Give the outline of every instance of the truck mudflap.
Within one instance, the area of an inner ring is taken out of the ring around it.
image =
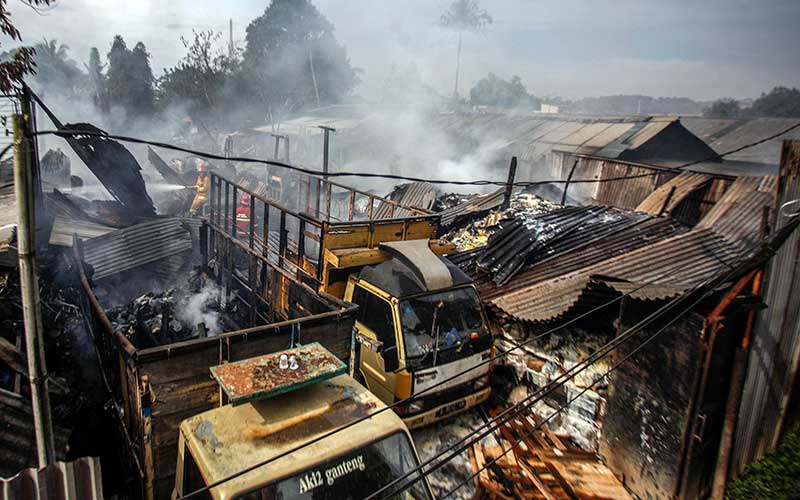
[[[491,388],[487,387],[483,389],[454,401],[449,401],[412,416],[403,417],[403,421],[409,429],[419,428],[453,416],[476,406],[482,403],[488,399],[491,393]]]

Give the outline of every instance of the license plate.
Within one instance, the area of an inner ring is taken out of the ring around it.
[[[436,411],[435,417],[442,417],[465,408],[466,404],[466,400],[462,400],[455,403],[453,403],[443,407]]]

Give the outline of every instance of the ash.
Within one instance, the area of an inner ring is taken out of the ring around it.
[[[528,220],[538,215],[549,212],[561,206],[550,202],[534,194],[526,192],[521,192],[512,196],[509,209],[504,211],[494,210],[484,217],[475,220],[465,226],[453,229],[441,238],[456,245],[458,252],[476,249],[487,245],[489,239],[498,228],[498,224],[504,220],[515,218]]]
[[[222,329],[219,299],[221,290],[199,273],[189,280],[188,284],[179,288],[172,288],[164,292],[144,294],[127,304],[106,311],[109,319],[117,330],[121,332],[138,348],[143,348],[169,344],[180,341],[196,338],[202,338],[221,333]]]
[[[446,420],[411,432],[421,461],[424,462],[441,453],[447,453],[458,442],[466,436],[472,434],[484,423],[477,409],[472,409]],[[472,468],[469,458],[468,447],[444,465],[431,473],[428,478],[435,497],[439,497],[447,493],[472,475]],[[472,499],[475,493],[474,482],[470,481],[453,493],[449,498],[462,499]]]

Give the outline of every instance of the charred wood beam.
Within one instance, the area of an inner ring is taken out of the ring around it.
[[[28,372],[27,365],[27,360],[25,354],[16,348],[16,346],[12,344],[4,338],[0,336],[0,359],[7,364],[10,368],[16,372],[27,376]]]

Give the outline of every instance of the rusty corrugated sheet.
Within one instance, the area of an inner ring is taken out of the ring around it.
[[[393,215],[392,212],[392,207],[389,203],[381,202],[373,215],[375,219],[409,217],[413,215],[412,211],[402,207],[418,209],[422,212],[429,212],[435,202],[437,193],[434,186],[425,182],[413,182],[408,184],[403,185],[398,188],[399,196],[395,193],[390,194],[390,198],[400,206],[395,206]]]
[[[35,439],[33,425],[33,415],[30,401],[18,394],[0,388],[0,476],[11,476],[24,468],[33,466],[36,462],[35,449]],[[56,425],[55,430],[56,451],[59,458],[64,458],[69,433],[63,428]]]
[[[679,234],[684,233],[687,229],[669,218],[663,217],[647,217],[639,220],[633,220],[613,231],[596,234],[579,230],[571,233],[572,244],[561,253],[540,259],[535,259],[525,269],[500,288],[486,277],[479,277],[478,285],[481,296],[486,300],[550,279],[567,274]]]
[[[189,230],[178,217],[151,221],[139,224],[88,240],[82,244],[83,259],[94,268],[93,279],[99,279],[179,254],[192,251],[192,238]]]
[[[765,275],[766,289],[764,295],[767,309],[760,311],[752,334],[748,365],[739,411],[731,459],[733,476],[741,473],[748,464],[762,457],[765,452],[774,447],[781,432],[790,392],[796,383],[800,353],[800,240],[800,234],[796,229],[771,262]],[[782,185],[780,189],[778,206],[790,201],[800,199],[800,141],[786,141],[783,146],[781,172]],[[789,220],[779,213],[777,219],[778,227],[785,225]],[[789,210],[797,210],[796,205]]]
[[[519,320],[535,322],[548,321],[561,317],[590,295],[589,285],[594,280],[603,281],[608,286],[624,293],[641,284],[651,282],[655,285],[637,292],[637,297],[653,300],[672,297],[700,283],[722,270],[734,265],[750,251],[750,243],[759,238],[760,213],[753,209],[753,203],[761,203],[766,195],[764,190],[774,186],[774,179],[765,178],[759,179],[746,178],[734,189],[730,189],[719,202],[719,208],[711,211],[695,229],[597,262],[565,274],[566,266],[557,270],[563,273],[541,280],[543,274],[522,273],[519,280],[510,282],[513,290],[507,292],[502,288],[494,290],[482,284],[481,291],[490,303],[504,313]],[[575,264],[576,260],[560,257],[563,261]],[[572,259],[578,259],[583,256],[578,252]]]
[[[493,193],[486,195],[478,195],[460,204],[440,212],[440,226],[447,227],[451,225],[459,219],[465,217],[472,215],[478,215],[500,207],[504,198],[505,188],[501,188]],[[514,193],[520,190],[515,188]]]
[[[98,457],[84,457],[71,462],[56,462],[43,469],[29,468],[21,471],[13,477],[0,480],[0,500],[100,500],[104,498],[103,494],[100,461]]]
[[[660,186],[649,196],[636,207],[635,210],[655,215],[662,213],[671,213],[676,207],[683,200],[696,190],[701,188],[712,180],[712,176],[690,172],[684,172],[669,180]],[[665,205],[669,199],[669,204]]]

